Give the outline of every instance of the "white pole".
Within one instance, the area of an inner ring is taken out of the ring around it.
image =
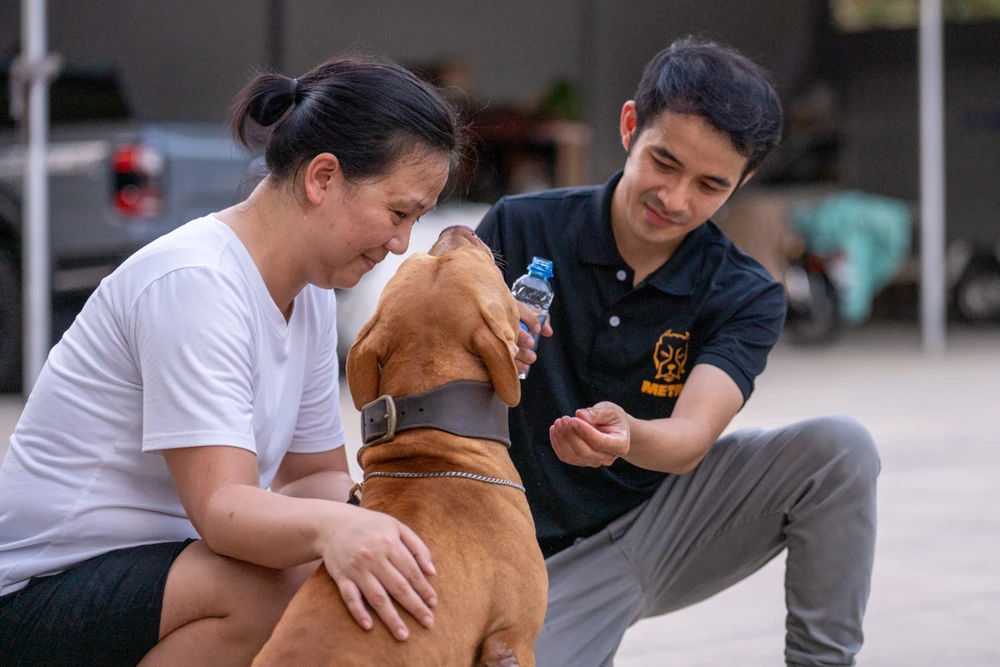
[[[25,397],[29,394],[46,358],[51,341],[51,321],[50,258],[48,212],[48,181],[45,161],[49,118],[49,82],[42,65],[47,53],[46,14],[46,0],[22,0],[23,63],[29,73],[30,81],[27,116],[28,139],[25,159],[24,212],[22,230],[23,251],[24,339],[23,390]]]
[[[926,353],[941,353],[945,346],[945,161],[943,62],[943,28],[941,0],[921,0],[919,39],[921,158],[921,310],[923,347]]]

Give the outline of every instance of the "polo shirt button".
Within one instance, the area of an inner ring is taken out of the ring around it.
[[[619,326],[620,322],[620,318],[617,316],[613,316],[609,319],[609,323],[612,327],[616,327]]]
[[[619,281],[623,281],[627,279],[627,274],[625,270],[619,270],[616,275],[616,276]]]

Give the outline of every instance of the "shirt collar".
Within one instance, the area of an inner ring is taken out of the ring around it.
[[[593,216],[584,219],[577,230],[578,258],[583,263],[604,266],[624,266],[625,262],[618,251],[614,238],[611,223],[611,206],[613,193],[624,172],[619,171],[602,187],[593,204],[596,209]],[[592,219],[597,221],[596,227],[589,223]]]
[[[681,244],[667,262],[662,265],[647,278],[646,282],[660,290],[666,293],[678,296],[690,296],[694,292],[696,283],[702,271],[703,261],[704,245],[712,235],[712,231],[709,225],[715,226],[709,221],[692,230],[684,239]]]
[[[612,195],[624,172],[620,171],[608,180],[594,200],[594,216],[587,220],[597,220],[597,225],[583,224],[577,230],[577,256],[581,263],[601,266],[616,267],[626,270],[630,276],[634,273],[621,256],[614,239],[611,222],[611,209]],[[688,234],[670,259],[650,275],[644,282],[666,293],[678,296],[687,296],[693,293],[696,280],[701,270],[699,258],[699,246],[712,235],[713,223],[707,222]]]

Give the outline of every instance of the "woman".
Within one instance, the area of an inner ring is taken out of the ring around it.
[[[455,111],[435,89],[394,64],[364,59],[336,59],[294,80],[276,75],[258,75],[237,98],[231,111],[234,134],[247,147],[265,129],[267,176],[243,203],[187,224],[136,253],[97,289],[62,340],[53,348],[17,425],[0,477],[0,665],[226,665],[247,664],[271,632],[289,599],[321,561],[328,569],[358,624],[370,629],[374,612],[401,641],[408,634],[391,598],[427,627],[433,623],[434,592],[426,577],[435,573],[428,549],[414,533],[393,518],[344,504],[351,482],[339,423],[334,289],[351,287],[389,253],[404,253],[414,221],[434,206],[462,145]]]

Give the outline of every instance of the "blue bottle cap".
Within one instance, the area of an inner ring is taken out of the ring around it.
[[[528,268],[529,273],[535,273],[546,279],[551,278],[553,274],[553,265],[552,261],[538,256],[532,258],[532,261]]]

